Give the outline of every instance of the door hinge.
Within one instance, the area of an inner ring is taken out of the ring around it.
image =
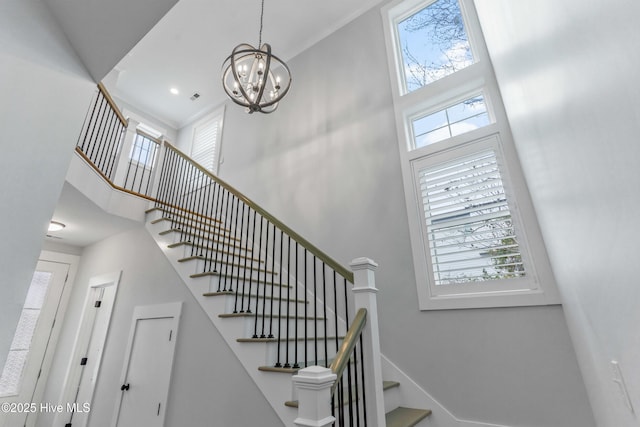
[[[172,332],[174,331],[170,330],[169,339],[170,342],[172,339]]]
[[[94,306],[94,307],[98,308],[101,307],[101,302],[100,300],[96,300]]]
[[[42,371],[42,369],[40,369],[37,376],[37,379],[39,379],[41,375]]]
[[[85,366],[87,363],[88,359],[89,358],[86,357],[82,358],[80,364],[81,366]]]
[[[157,416],[161,415],[160,414],[161,403],[159,403],[158,406],[157,412]]]

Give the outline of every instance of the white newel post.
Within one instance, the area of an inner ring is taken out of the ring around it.
[[[128,167],[129,157],[135,140],[137,127],[140,123],[130,118],[128,120],[128,125],[120,148],[119,157],[116,161],[115,170],[115,174],[113,180],[113,184],[124,187]]]
[[[157,149],[155,160],[153,167],[151,179],[151,191],[149,195],[154,198],[158,198],[158,193],[159,185],[161,177],[161,173],[164,161],[165,155],[166,146],[167,140],[162,139]],[[153,202],[149,203],[152,207]]]
[[[365,377],[369,386],[366,395],[367,421],[369,427],[386,427],[383,392],[383,383],[381,362],[378,319],[377,300],[376,294],[378,290],[375,286],[375,276],[374,272],[379,265],[372,260],[367,258],[358,258],[349,263],[354,273],[354,285],[353,289],[356,313],[360,308],[365,308],[367,312],[367,319],[363,331],[363,342]]]
[[[298,393],[298,417],[294,421],[295,426],[308,427],[323,427],[331,425],[335,420],[331,413],[331,389],[337,377],[330,369],[319,366],[313,366],[299,370],[297,375],[293,376],[293,381]]]

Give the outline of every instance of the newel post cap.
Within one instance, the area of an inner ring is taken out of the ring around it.
[[[368,258],[364,257],[360,257],[355,259],[351,261],[350,266],[354,271],[366,269],[373,270],[377,269],[378,265],[376,262]]]

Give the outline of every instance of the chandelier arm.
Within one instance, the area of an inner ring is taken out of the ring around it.
[[[258,93],[256,99],[256,103],[260,104],[264,93],[264,91],[267,85],[267,80],[270,75],[271,51],[271,46],[265,42],[264,47],[266,48],[266,52],[265,69],[263,70],[262,85],[260,85]],[[260,51],[262,51],[262,47],[259,47]]]
[[[246,91],[241,81],[240,75],[237,73],[235,57],[238,54],[242,55],[248,52],[252,51],[245,49],[243,45],[239,45],[232,51],[231,60],[231,67],[235,82],[238,82],[238,88],[241,94],[243,99],[249,102],[249,95]],[[247,107],[251,104],[247,104],[236,101],[240,105],[242,105]],[[244,48],[241,50],[237,50],[242,46]]]

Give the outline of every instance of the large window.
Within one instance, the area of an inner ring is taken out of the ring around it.
[[[217,174],[218,170],[223,120],[224,110],[222,109],[206,117],[194,125],[191,155],[192,159],[212,173]]]
[[[558,297],[512,140],[495,78],[471,0],[396,0],[383,8],[390,72],[395,75],[394,98],[400,151],[420,309],[434,309],[546,304],[558,303]]]

